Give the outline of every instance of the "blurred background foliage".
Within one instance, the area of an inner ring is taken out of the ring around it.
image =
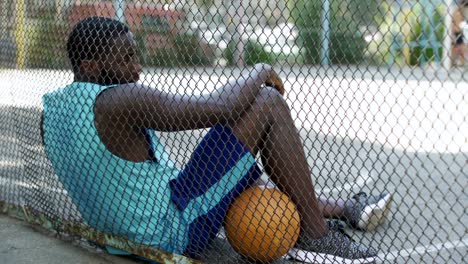
[[[64,21],[56,20],[55,15],[55,10],[52,8],[44,8],[34,13],[34,14],[25,25],[24,31],[25,45],[26,52],[25,53],[25,66],[31,68],[44,68],[59,69],[68,67],[68,62],[66,48],[66,42],[70,29],[69,24]]]
[[[336,0],[330,0],[330,10],[329,55],[331,64],[369,64],[378,65],[396,63],[403,65],[418,65],[436,60],[441,57],[444,34],[444,17],[445,7],[441,4],[427,4],[435,1],[405,1],[404,5],[394,4],[398,1]],[[236,46],[231,33],[218,25],[214,29],[222,36],[226,38],[226,45],[220,48],[218,43],[210,43],[201,38],[205,34],[199,26],[195,31],[187,30],[187,25],[195,23],[194,17],[184,9],[185,15],[177,23],[178,31],[165,31],[149,23],[142,23],[142,27],[134,30],[141,52],[142,60],[145,67],[217,66],[219,61],[224,61],[224,65],[235,65],[233,54]],[[298,33],[292,44],[286,42],[281,45],[294,45],[297,49],[289,53],[275,52],[253,36],[256,28],[268,27],[276,13],[272,11],[269,17],[265,17],[266,24],[248,24],[254,29],[244,41],[244,61],[248,66],[257,63],[320,64],[321,37],[322,31],[321,20],[323,0],[283,0],[284,12],[276,25],[282,20],[293,25]],[[36,68],[63,68],[68,67],[65,48],[67,38],[72,26],[67,17],[73,5],[61,6],[59,11],[56,5],[37,5],[33,0],[25,0],[27,5],[26,22],[23,31],[27,39],[25,57],[25,66]],[[212,0],[191,0],[196,13],[203,11],[207,14],[220,1]],[[2,3],[4,10],[0,15],[9,15],[9,10],[14,10],[14,5]],[[164,45],[151,44],[150,38],[155,35],[164,40]],[[15,42],[3,35],[0,40],[6,43]],[[166,2],[177,9],[177,2],[167,0]],[[220,10],[214,9],[218,14],[217,22],[224,23],[219,17]],[[86,0],[81,3],[94,3],[99,1]],[[13,17],[11,26],[15,27]],[[57,1],[63,3],[73,1]]]
[[[379,10],[381,2],[377,1],[355,0],[330,0],[330,10],[328,16],[330,19],[330,32],[329,36],[330,48],[330,59],[333,64],[340,64],[359,63],[364,61],[365,50],[367,45],[364,39],[365,34],[370,34],[372,29],[377,27],[377,23],[382,20]],[[300,33],[297,41],[302,48],[302,53],[305,63],[310,64],[315,64],[320,63],[321,35],[322,31],[321,21],[323,0],[297,0],[289,2],[289,7],[291,11],[291,20],[298,26]]]
[[[445,6],[440,3],[430,4],[434,2],[423,0],[409,4],[398,6],[396,5],[382,4],[380,8],[382,14],[386,14],[379,20],[378,26],[377,37],[371,40],[368,47],[367,52],[372,55],[372,64],[382,64],[386,63],[391,64],[394,62],[400,65],[410,65],[412,66],[421,65],[428,62],[440,60],[442,53],[442,45],[445,33],[444,20]]]

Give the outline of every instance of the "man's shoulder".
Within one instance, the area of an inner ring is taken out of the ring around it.
[[[46,98],[50,98],[65,95],[69,93],[74,90],[78,85],[78,84],[74,82],[69,84],[51,91],[46,92],[42,97],[43,99]]]
[[[55,96],[56,96],[63,93],[64,91],[68,86],[63,86],[65,87],[61,87],[57,89],[44,93],[42,97],[45,98],[49,98]]]
[[[96,100],[96,104],[105,105],[105,106],[119,104],[126,104],[132,101],[141,96],[147,96],[153,89],[138,83],[129,83],[125,84],[121,84],[109,87],[99,94],[98,98]]]

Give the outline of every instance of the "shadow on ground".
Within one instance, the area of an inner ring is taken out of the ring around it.
[[[326,190],[331,192],[322,194],[333,197],[348,196],[361,190],[374,193],[386,191],[394,192],[394,204],[390,220],[373,232],[363,232],[348,230],[357,241],[379,248],[382,261],[404,263],[410,260],[418,262],[451,263],[461,263],[467,256],[466,246],[423,252],[418,252],[400,257],[401,250],[427,246],[465,239],[468,220],[466,213],[468,177],[468,153],[446,153],[408,152],[394,149],[375,143],[332,137],[316,131],[300,129],[301,134],[317,191]],[[9,203],[29,205],[56,219],[80,220],[80,214],[64,191],[44,153],[40,138],[39,125],[40,109],[24,107],[0,106],[0,199]],[[205,131],[198,130],[173,133],[157,133],[178,166],[182,167]],[[209,263],[238,263],[243,260],[233,251],[225,240],[217,239],[204,259]],[[364,175],[364,183],[355,181]]]

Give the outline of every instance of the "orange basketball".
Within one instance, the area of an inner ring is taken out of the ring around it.
[[[261,187],[253,187],[240,194],[232,204],[228,210],[224,225],[225,227],[227,239],[235,251],[248,258],[260,262],[269,262],[279,258],[287,253],[294,245],[299,236],[300,228],[300,217],[295,205],[288,196],[275,189],[268,189]]]

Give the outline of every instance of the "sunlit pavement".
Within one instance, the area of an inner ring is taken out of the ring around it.
[[[0,235],[2,239],[0,241],[0,263],[5,264],[59,264],[66,263],[99,264],[113,263],[118,264],[124,264],[137,263],[136,261],[130,260],[124,258],[112,256],[92,248],[84,248],[84,242],[78,245],[76,240],[73,242],[60,240],[51,235],[31,226],[24,222],[0,214]]]
[[[391,219],[373,232],[352,232],[355,238],[365,244],[372,244],[380,249],[380,258],[390,263],[404,263],[410,258],[419,262],[431,262],[438,258],[445,259],[451,257],[450,263],[461,263],[467,246],[465,206],[468,202],[465,188],[467,184],[468,120],[468,77],[465,69],[457,68],[450,71],[435,68],[421,69],[410,69],[343,66],[325,67],[277,67],[276,68],[285,82],[287,91],[286,98],[303,141],[317,191],[328,196],[346,196],[361,190],[372,192],[390,191],[395,193]],[[70,71],[35,70],[20,71],[6,70],[0,73],[0,105],[28,108],[32,114],[22,111],[3,112],[1,130],[17,129],[26,140],[15,142],[18,148],[24,148],[33,141],[39,147],[31,149],[35,165],[24,164],[7,153],[1,153],[4,163],[0,164],[0,175],[11,175],[6,173],[16,166],[24,166],[26,171],[34,171],[34,166],[47,163],[40,145],[37,128],[42,94],[62,86],[73,80]],[[239,73],[238,69],[220,68],[146,69],[141,76],[142,83],[174,93],[198,93],[211,91]],[[183,166],[204,130],[173,133],[158,133],[177,165]],[[0,135],[0,148],[12,142],[13,132]],[[8,179],[22,188],[33,188],[17,179]],[[17,122],[28,121],[13,128],[7,126],[12,119]],[[52,192],[58,186],[50,186],[42,192]],[[6,182],[0,178],[0,190]]]

